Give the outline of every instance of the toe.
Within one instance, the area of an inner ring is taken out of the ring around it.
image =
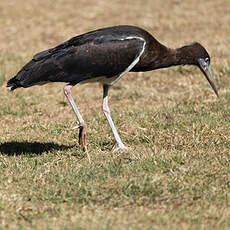
[[[129,151],[132,149],[128,147],[123,145],[124,146],[120,146],[114,149],[113,152],[114,152],[123,151],[121,152],[125,151]]]

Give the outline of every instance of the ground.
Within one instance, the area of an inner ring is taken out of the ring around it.
[[[229,129],[230,115],[230,77],[229,53],[230,47],[230,27],[229,0],[212,1],[146,0],[124,1],[86,0],[41,0],[9,0],[0,2],[0,48],[1,52],[0,61],[0,198],[0,229],[230,229],[230,133]],[[95,29],[120,24],[136,25],[146,29],[165,45],[174,48],[197,41],[204,45],[210,54],[213,73],[218,85],[220,97],[216,97],[202,73],[195,67],[183,66],[143,73],[129,73],[116,83],[110,92],[109,102],[112,115],[123,142],[132,149],[127,152],[111,152],[116,147],[111,131],[101,110],[102,90],[98,84],[92,84],[75,86],[72,93],[88,126],[88,148],[92,163],[88,162],[86,155],[77,144],[78,133],[69,129],[76,124],[76,119],[63,93],[64,84],[58,83],[17,90],[12,93],[5,87],[7,81],[36,53],[54,46],[76,35]]]

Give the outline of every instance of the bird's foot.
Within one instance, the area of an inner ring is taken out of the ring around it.
[[[80,145],[82,146],[84,151],[87,151],[86,142],[86,128],[87,128],[86,124],[80,124],[79,127],[79,145]]]
[[[86,129],[87,127],[85,123],[81,123],[83,124],[79,124],[71,128],[71,130],[74,130],[79,128],[79,146],[80,144],[83,148],[83,151],[87,151],[86,142]]]
[[[73,130],[80,128],[80,125],[79,124],[75,126],[70,129]]]
[[[85,123],[81,124],[80,124],[72,128],[73,129],[79,128],[80,129],[79,132],[79,145],[81,145],[83,149],[84,152],[86,152],[87,157],[89,161],[89,163],[91,163],[91,159],[87,149],[86,140],[86,129],[87,127]]]
[[[123,151],[121,152],[129,151],[132,149],[124,145],[121,146],[119,146],[112,151],[114,152],[118,152]]]

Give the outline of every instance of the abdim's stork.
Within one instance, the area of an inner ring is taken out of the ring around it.
[[[32,60],[23,67],[17,74],[17,75],[8,81],[7,86],[13,90],[20,87],[24,88],[49,82],[64,82],[69,83],[64,86],[64,92],[76,115],[79,123],[76,127],[80,128],[79,137],[79,143],[86,149],[86,125],[70,93],[73,86],[79,83],[92,82],[100,82],[103,87],[103,103],[102,108],[112,130],[119,149],[128,149],[121,140],[110,115],[110,111],[108,105],[108,91],[110,87],[128,72],[140,72],[153,70],[178,65],[194,65],[199,67],[209,82],[214,91],[218,95],[216,84],[212,76],[210,68],[210,56],[202,45],[196,42],[186,46],[176,49],[170,49],[158,42],[153,36],[143,29],[133,26],[128,26],[118,26],[100,29],[77,36],[55,47],[42,52],[35,55]]]

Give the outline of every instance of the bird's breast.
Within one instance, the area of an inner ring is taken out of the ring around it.
[[[103,85],[114,85],[112,84],[117,81],[115,80],[120,77],[119,76],[109,77],[103,76],[99,76],[101,77],[96,77],[81,81],[80,84],[93,83],[99,83]]]

